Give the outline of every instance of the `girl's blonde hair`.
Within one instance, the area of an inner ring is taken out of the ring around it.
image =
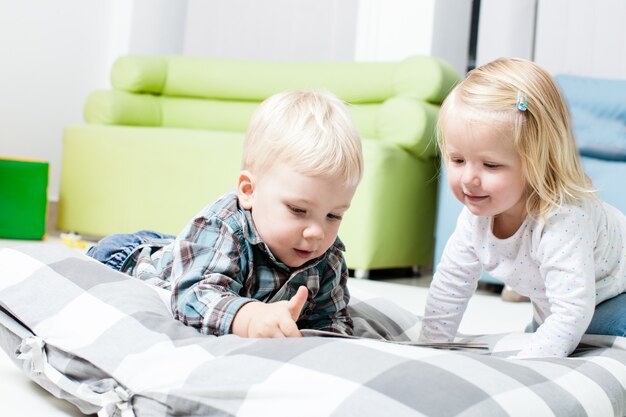
[[[572,130],[567,105],[556,83],[549,73],[531,61],[515,58],[500,58],[469,72],[464,80],[458,84],[444,102],[441,109],[438,128],[438,144],[445,157],[445,132],[443,128],[448,119],[464,118],[469,123],[497,123],[512,128],[515,147],[521,158],[529,192],[526,205],[527,211],[531,216],[543,216],[556,207],[569,202],[595,195],[591,182],[583,171]],[[517,108],[518,96],[527,101],[527,109],[523,111]]]
[[[249,170],[257,175],[262,175],[269,167],[277,162],[286,162],[298,172],[305,175],[331,177],[338,177],[348,185],[356,185],[360,182],[363,171],[363,162],[361,140],[344,103],[330,92],[316,90],[290,91],[276,94],[263,101],[252,116],[244,142],[242,168]]]

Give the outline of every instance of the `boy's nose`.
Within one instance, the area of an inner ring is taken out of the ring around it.
[[[311,223],[313,224],[309,224],[304,230],[303,233],[303,237],[306,239],[316,239],[320,240],[324,238],[324,231],[322,227],[318,224],[316,223]]]

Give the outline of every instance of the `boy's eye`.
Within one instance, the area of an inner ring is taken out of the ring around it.
[[[292,213],[297,214],[305,214],[306,212],[306,210],[295,206],[287,205],[288,208]]]
[[[342,220],[342,215],[330,213],[326,216],[330,219],[333,220]]]

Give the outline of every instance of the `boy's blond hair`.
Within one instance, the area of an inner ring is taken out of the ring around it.
[[[269,167],[277,162],[286,162],[300,173],[305,175],[329,177],[338,177],[348,185],[357,185],[363,174],[363,162],[361,140],[344,103],[330,92],[316,90],[290,91],[276,94],[263,101],[253,115],[244,142],[242,168],[261,176]]]
[[[555,81],[550,74],[532,61],[516,58],[501,58],[468,72],[467,76],[447,97],[441,109],[438,130],[438,144],[445,157],[445,135],[443,129],[448,119],[464,118],[469,124],[494,124],[494,128],[512,129],[515,147],[521,158],[525,176],[529,189],[526,207],[529,215],[542,217],[557,206],[595,195],[591,182],[583,171],[573,134],[567,105]],[[527,109],[523,111],[517,108],[518,96],[527,100]]]

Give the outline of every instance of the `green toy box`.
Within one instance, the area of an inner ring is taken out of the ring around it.
[[[4,158],[0,157],[0,238],[17,239],[44,239],[46,228],[47,193],[49,166],[48,162],[31,160]]]

